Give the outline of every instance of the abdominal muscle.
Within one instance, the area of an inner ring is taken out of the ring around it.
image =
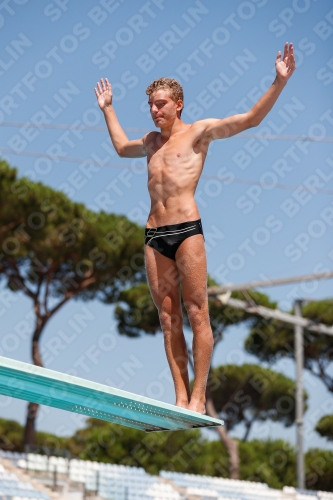
[[[162,226],[176,224],[184,222],[198,220],[200,215],[193,196],[182,196],[181,198],[177,197],[169,197],[166,201],[162,202],[159,201],[152,203],[150,213],[147,222],[146,227],[149,228]]]
[[[196,204],[194,198],[195,189],[197,184],[197,175],[187,175],[187,173],[173,172],[171,176],[166,165],[165,168],[159,172],[154,171],[154,175],[151,175],[148,184],[148,188],[151,200],[151,207],[146,227],[156,227],[180,223],[199,219],[200,215]]]

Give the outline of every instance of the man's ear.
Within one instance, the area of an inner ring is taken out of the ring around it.
[[[181,111],[183,109],[184,105],[182,100],[180,99],[178,100],[177,101],[177,111]]]

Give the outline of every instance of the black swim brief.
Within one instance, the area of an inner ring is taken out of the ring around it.
[[[153,248],[163,255],[175,261],[175,257],[177,250],[182,242],[187,238],[199,234],[203,234],[201,219],[199,220],[152,228],[145,228],[145,244]]]

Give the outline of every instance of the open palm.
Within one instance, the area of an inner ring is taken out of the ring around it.
[[[288,44],[287,41],[284,47],[284,52],[282,60],[281,57],[281,51],[278,52],[275,64],[276,69],[277,77],[284,81],[288,80],[296,68],[294,56],[294,51],[292,43]]]
[[[110,84],[107,78],[105,80],[101,79],[100,82],[97,82],[97,86],[94,90],[97,98],[100,109],[103,110],[108,106],[112,105],[112,89]]]

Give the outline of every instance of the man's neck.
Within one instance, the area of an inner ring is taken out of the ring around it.
[[[177,117],[171,125],[164,128],[162,129],[161,127],[161,137],[163,141],[167,141],[171,136],[183,130],[185,124],[184,123],[181,119]]]

